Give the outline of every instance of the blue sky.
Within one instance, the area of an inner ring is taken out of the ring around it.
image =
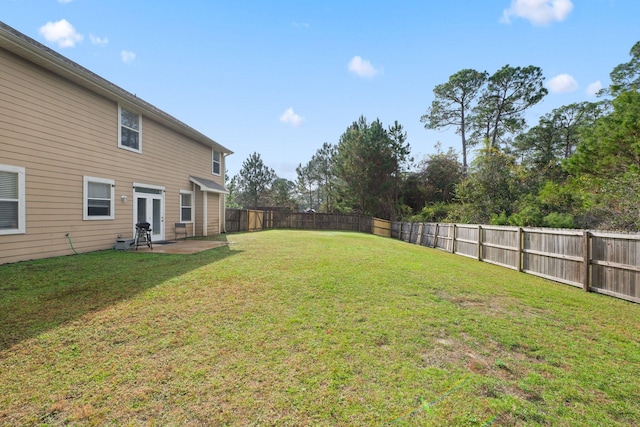
[[[235,152],[227,161],[228,172],[233,177],[250,154],[256,152],[280,177],[295,180],[295,166],[306,163],[325,141],[336,145],[345,129],[362,114],[371,122],[378,117],[386,127],[397,120],[407,132],[413,155],[418,159],[435,152],[436,143],[459,150],[459,138],[454,132],[425,130],[420,120],[433,100],[433,88],[461,69],[470,68],[491,73],[504,66],[539,66],[543,71],[550,94],[526,116],[529,126],[536,125],[539,116],[565,104],[596,99],[592,91],[609,85],[609,72],[618,64],[629,61],[629,50],[640,38],[640,0],[499,0],[393,1],[319,0],[223,1],[211,0],[0,0],[0,17],[2,21],[181,120]]]

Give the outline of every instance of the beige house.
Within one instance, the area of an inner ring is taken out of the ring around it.
[[[174,223],[185,223],[189,235],[205,236],[224,232],[225,189],[224,184],[225,158],[231,151],[173,117],[6,25],[0,21],[0,264],[63,255],[112,248],[118,239],[133,239],[137,222],[150,222],[153,241],[174,240]]]

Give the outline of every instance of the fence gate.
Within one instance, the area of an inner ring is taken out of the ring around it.
[[[247,231],[258,231],[263,229],[264,219],[264,211],[252,210],[247,211],[248,215],[247,218],[248,222]]]
[[[386,237],[391,237],[391,221],[375,218],[373,218],[372,229],[372,234],[379,236]]]

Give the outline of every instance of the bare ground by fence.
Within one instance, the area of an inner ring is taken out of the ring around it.
[[[393,238],[420,245],[438,249],[534,275],[594,292],[640,303],[640,235],[609,233],[586,230],[569,230],[461,224],[392,222],[358,215],[264,211],[262,216],[255,211],[227,209],[227,231],[249,231],[274,228],[279,229],[334,230],[364,232]]]

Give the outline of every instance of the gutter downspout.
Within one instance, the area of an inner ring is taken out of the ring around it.
[[[196,201],[196,195],[197,193],[196,184],[192,182],[192,190],[193,198],[192,202],[193,206],[192,211],[192,236],[195,236],[196,228],[196,214],[195,216],[197,202]]]

